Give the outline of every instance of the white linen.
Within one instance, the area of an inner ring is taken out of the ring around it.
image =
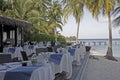
[[[53,72],[50,64],[46,64],[45,66],[37,69],[32,73],[30,80],[54,80],[55,76]]]
[[[70,53],[65,48],[64,49],[62,48],[62,53],[63,53],[63,55],[59,65],[52,62],[50,62],[50,63],[52,67],[51,67],[53,71],[54,74],[54,76],[56,73],[61,73],[63,71],[67,72],[67,79],[71,78],[72,75],[72,62],[73,60],[71,59],[72,56],[70,56]],[[46,60],[48,60],[49,57],[50,57],[50,54],[59,54],[59,53],[54,53],[54,52],[43,52],[43,53],[39,53],[39,55],[37,57],[38,62],[42,62],[44,65],[47,61]],[[61,53],[60,53],[61,54]],[[46,62],[45,61],[46,61]]]
[[[52,68],[54,72],[54,74],[59,73],[61,73],[63,71],[67,72],[67,79],[69,79],[72,75],[72,60],[70,58],[70,54],[68,53],[64,53],[62,57],[61,61],[59,65],[57,64],[52,63]]]
[[[52,69],[50,64],[46,64],[46,65],[39,68],[34,71],[33,72],[30,78],[30,80],[54,80],[55,76]],[[13,64],[10,64],[11,63],[7,64],[8,67],[8,65],[11,67],[9,69],[5,70],[1,70],[0,73],[0,80],[4,80],[4,78],[6,71],[8,71],[16,68],[20,66],[21,66],[21,65],[17,63],[17,65]]]
[[[34,46],[33,49],[29,49],[29,46],[32,46],[30,45],[25,45],[23,48],[27,55],[28,56],[32,54],[32,53],[36,53],[36,48],[38,48],[38,46],[37,45],[33,45]]]
[[[79,52],[80,54],[80,50],[79,49],[81,48],[76,48],[75,51],[75,53],[73,57],[73,61],[77,62],[76,63],[76,65],[81,65],[80,56]]]
[[[50,47],[51,46],[51,42],[47,42],[47,45],[45,46]]]
[[[41,48],[46,48],[46,47],[43,42],[39,42],[38,47]]]
[[[80,45],[79,52],[81,58],[83,59],[86,52],[85,45]]]
[[[5,65],[1,65],[7,69],[4,70],[0,70],[0,80],[4,80],[4,78],[6,71],[8,71],[16,68],[22,65],[18,64],[17,62],[15,66],[15,64],[7,63],[3,64]],[[1,69],[1,66],[0,68]]]
[[[84,45],[80,45],[80,48],[77,47],[75,50],[75,53],[73,57],[73,61],[76,61],[76,65],[81,65],[81,59],[83,59],[86,52],[85,46]]]
[[[13,58],[17,57],[21,59],[22,60],[21,50],[22,51],[23,51],[22,47],[4,47],[3,52],[3,53],[7,54],[11,54],[12,59]],[[15,52],[13,53],[12,53],[8,51],[9,49],[10,48],[15,48]]]

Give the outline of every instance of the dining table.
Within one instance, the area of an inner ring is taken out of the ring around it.
[[[24,60],[22,58],[21,51],[23,51],[23,48],[21,47],[4,47],[3,49],[3,53],[6,54],[11,54],[11,57],[12,59],[17,57],[21,60]]]
[[[67,73],[66,74],[67,79],[70,79],[72,75],[72,62],[71,57],[69,53],[53,53],[55,54],[50,54],[49,61],[51,64],[52,62],[52,67],[55,74],[58,73],[62,73],[63,71]]]
[[[34,66],[29,64],[30,65],[24,66],[21,64],[24,62],[10,62],[12,63],[8,63],[0,64],[0,80],[54,80],[55,76],[52,69],[50,64],[42,65],[44,64],[40,63],[35,65]],[[25,63],[28,63],[26,64],[30,63],[30,61]]]

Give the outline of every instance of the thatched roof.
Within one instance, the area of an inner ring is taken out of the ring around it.
[[[0,24],[6,25],[9,26],[13,27],[11,26],[16,27],[21,27],[25,28],[29,27],[33,27],[33,24],[27,22],[22,20],[14,19],[8,17],[2,16],[0,16]]]

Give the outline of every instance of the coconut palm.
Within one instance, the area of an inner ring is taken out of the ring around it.
[[[76,43],[78,43],[79,29],[81,19],[83,15],[83,6],[84,8],[83,0],[63,0],[63,3],[65,6],[64,10],[64,14],[65,18],[69,18],[67,17],[71,15],[71,14],[75,17],[76,21],[77,25],[78,23],[77,30],[76,39]]]
[[[47,12],[48,13],[47,16],[48,26],[50,27],[48,31],[53,32],[50,34],[54,34],[55,38],[55,41],[57,41],[57,35],[56,37],[57,33],[56,35],[57,31],[57,29],[58,27],[61,31],[62,29],[62,14],[63,16],[62,11],[62,7],[58,1],[53,1],[49,7],[49,8]]]
[[[5,10],[3,15],[5,15],[15,18],[28,21],[33,23],[35,27],[33,28],[35,29],[31,30],[31,33],[37,33],[35,32],[50,35],[54,32],[54,28],[56,28],[56,27],[62,30],[62,10],[61,6],[58,1],[44,0],[6,0],[7,5],[11,6],[9,7],[11,8],[8,8]]]
[[[12,6],[9,10],[8,8],[5,12],[4,11],[5,15],[15,18],[28,21],[33,23],[35,27],[35,29],[41,30],[39,29],[41,28],[39,24],[41,22],[39,21],[44,21],[45,20],[44,17],[45,11],[47,10],[47,6],[45,4],[47,3],[44,4],[43,0],[10,0],[9,3],[10,4],[12,4]]]
[[[91,12],[94,17],[98,18],[98,17],[101,13],[103,16],[107,16],[108,20],[108,24],[109,34],[109,41],[107,53],[105,57],[108,59],[113,60],[117,60],[113,57],[112,46],[112,33],[111,18],[111,12],[114,10],[115,6],[115,1],[117,0],[92,0],[88,1],[86,0],[85,5],[86,3],[86,6],[90,12]]]
[[[114,18],[113,22],[113,26],[116,27],[120,26],[120,14],[119,16],[120,10],[120,0],[117,0],[118,6],[119,7],[116,7],[112,14]]]
[[[11,2],[10,2],[12,6],[11,9],[7,9],[5,12],[7,16],[9,16],[23,20],[28,20],[28,16],[30,15],[33,15],[34,16],[36,13],[34,6],[35,5],[33,1],[31,0],[11,0]],[[34,11],[34,15],[30,13],[33,13]],[[31,16],[31,17],[32,17],[32,16]]]
[[[10,0],[5,1],[7,0],[0,0],[0,13],[2,16],[7,9],[11,9],[12,7],[10,3]]]
[[[5,0],[4,2],[4,0],[0,0],[0,11],[3,11],[4,7]]]

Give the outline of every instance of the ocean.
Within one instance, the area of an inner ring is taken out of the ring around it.
[[[79,42],[85,44],[87,46],[91,46],[91,51],[90,49],[91,53],[91,54],[96,55],[104,55],[102,56],[106,55],[107,50],[108,46],[108,39],[79,39]],[[113,47],[112,45],[113,55],[115,57],[120,57],[120,39],[113,39]]]
[[[79,41],[83,41],[87,43],[84,45],[88,45],[91,46],[91,54],[96,55],[104,55],[102,56],[106,55],[107,50],[108,46],[108,39],[84,39]],[[113,47],[112,45],[113,55],[115,57],[120,57],[120,39],[113,39]]]
[[[91,50],[91,54],[96,55],[104,55],[102,56],[106,55],[107,50],[108,46],[106,45],[98,45],[94,46],[90,46],[92,47]],[[112,49],[113,51],[113,56],[118,57],[120,57],[120,45],[113,45]]]

